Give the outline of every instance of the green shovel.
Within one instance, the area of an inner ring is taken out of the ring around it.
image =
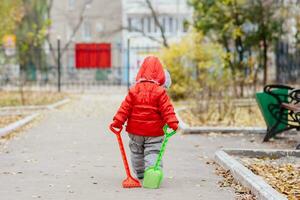
[[[177,132],[173,130],[171,131],[173,132],[168,133],[168,125],[165,125],[163,128],[164,134],[165,132],[165,137],[160,150],[159,154],[157,158],[156,163],[154,166],[147,168],[147,169],[144,174],[143,187],[146,188],[154,189],[159,188],[163,178],[163,172],[160,166],[160,165],[162,158],[163,155],[166,148],[166,144],[167,144],[169,138]]]

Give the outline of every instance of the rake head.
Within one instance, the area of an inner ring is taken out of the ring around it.
[[[141,187],[141,186],[140,182],[136,179],[130,176],[128,177],[124,180],[122,184],[123,188],[136,188]]]

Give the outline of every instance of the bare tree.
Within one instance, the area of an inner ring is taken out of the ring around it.
[[[108,34],[108,35],[123,30],[133,31],[137,32],[153,41],[157,42],[163,45],[164,47],[169,48],[168,40],[167,39],[164,28],[159,19],[159,11],[155,9],[155,8],[152,3],[151,0],[143,0],[140,5],[149,9],[151,17],[154,19],[154,23],[155,25],[158,29],[160,33],[161,38],[156,37],[148,33],[141,29],[133,27],[121,27],[120,29],[116,30],[110,32],[102,33],[103,35]],[[84,1],[84,2],[79,12],[79,15],[77,20],[75,24],[73,27],[70,37],[63,47],[62,48],[61,55],[62,57],[72,43],[73,41],[74,36],[76,35],[80,28],[85,18],[85,13],[88,5],[92,3],[93,1],[94,0],[90,0],[88,1]],[[57,60],[57,56],[55,53],[54,45],[53,43],[53,39],[51,42],[51,36],[49,33],[47,36],[47,40],[53,59]],[[53,1],[55,0],[48,0],[47,18],[51,20],[51,11],[53,7]]]
[[[72,29],[72,31],[70,37],[62,48],[61,53],[61,55],[62,57],[72,43],[73,41],[73,39],[79,30],[85,18],[85,13],[88,7],[88,5],[92,3],[94,1],[92,0],[87,0],[89,1],[85,1],[80,9],[78,18],[75,24]],[[55,54],[54,45],[51,43],[54,41],[51,41],[50,34],[47,35],[47,40],[52,56],[55,61],[57,60],[57,55]],[[55,0],[48,0],[47,12],[47,16],[50,21],[52,17],[51,15],[51,11],[53,7],[53,1]]]
[[[147,6],[150,10],[151,11],[151,15],[154,19],[155,25],[159,28],[162,40],[163,40],[163,45],[167,48],[169,48],[168,42],[166,37],[164,28],[160,22],[158,18],[158,13],[154,8],[150,0],[145,0]]]
[[[159,43],[163,45],[164,47],[169,48],[168,40],[167,39],[165,30],[159,19],[159,11],[155,9],[151,1],[152,0],[143,0],[142,2],[138,1],[136,2],[138,3],[142,6],[147,8],[148,9],[149,9],[151,17],[154,19],[154,24],[158,29],[160,33],[160,39],[151,35],[152,34],[147,33],[142,29],[140,29],[135,27],[131,27],[125,26],[127,27],[122,27],[121,29],[130,31],[134,31],[140,33],[145,37],[149,38],[151,40]]]
[[[56,61],[56,57],[53,45],[52,44],[50,38],[50,34],[48,33],[46,37],[46,39],[48,43],[51,54],[54,60]],[[51,12],[53,5],[53,1],[55,0],[48,0],[47,5],[47,18],[50,19],[51,19]]]

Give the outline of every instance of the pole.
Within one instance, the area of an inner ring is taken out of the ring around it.
[[[128,38],[127,43],[127,88],[129,92],[130,86],[130,38]]]
[[[57,70],[58,74],[58,86],[57,84],[58,88],[58,92],[61,92],[61,42],[59,38],[57,41],[57,49],[58,53],[57,60],[57,66],[58,64],[57,68],[58,72]]]

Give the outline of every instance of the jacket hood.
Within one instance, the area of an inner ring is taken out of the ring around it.
[[[165,75],[162,64],[161,65],[160,59],[154,56],[149,56],[144,59],[143,63],[140,68],[136,78],[137,83],[139,81],[147,80],[145,81],[153,81],[159,84],[159,85],[163,85],[165,82]]]

